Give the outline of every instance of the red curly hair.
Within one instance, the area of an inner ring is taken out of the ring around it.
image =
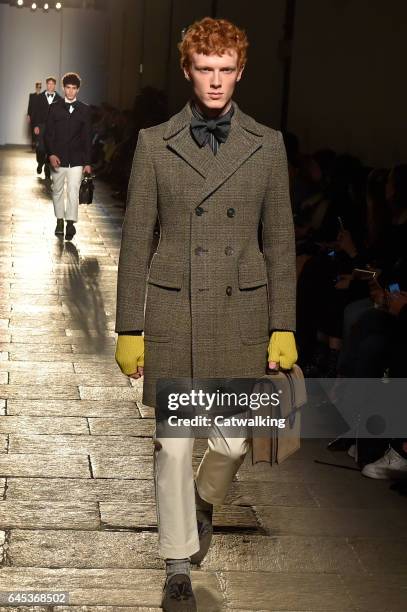
[[[208,55],[215,54],[222,55],[230,50],[234,50],[237,52],[239,68],[243,68],[247,60],[247,50],[249,43],[245,31],[225,19],[214,19],[210,17],[206,17],[189,26],[182,40],[178,45],[181,54],[180,61],[182,69],[187,69],[190,65],[192,52]]]

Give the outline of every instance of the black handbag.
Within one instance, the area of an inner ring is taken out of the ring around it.
[[[90,173],[85,173],[80,186],[79,195],[79,204],[92,204],[93,200],[94,187],[93,178]]]

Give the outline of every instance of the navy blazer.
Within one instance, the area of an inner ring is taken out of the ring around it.
[[[74,104],[74,110],[71,114],[65,104],[64,98],[59,100],[50,106],[45,131],[45,144],[48,155],[56,155],[60,159],[62,167],[91,165],[92,153],[92,135],[91,112],[90,107],[84,103],[77,100]]]

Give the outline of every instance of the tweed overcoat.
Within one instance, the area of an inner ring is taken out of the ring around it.
[[[140,131],[131,173],[119,260],[117,295],[116,333],[144,329],[145,358],[143,404],[156,406],[155,388],[158,378],[198,377],[205,378],[257,377],[265,373],[269,337],[272,330],[294,330],[296,281],[294,235],[289,193],[286,153],[281,133],[258,123],[235,106],[228,138],[215,156],[208,145],[200,149],[190,133],[192,112],[189,103],[166,123]],[[160,224],[160,241],[150,263],[150,253],[157,216]],[[263,252],[259,249],[258,230],[261,221],[263,230]]]

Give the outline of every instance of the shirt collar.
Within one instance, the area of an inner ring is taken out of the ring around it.
[[[193,100],[192,99],[190,103],[192,114],[197,118],[206,121],[210,118],[208,117],[202,113]],[[228,119],[232,117],[234,113],[234,106],[232,101],[231,107],[228,111],[228,112],[221,116]]]
[[[72,104],[77,101],[77,99],[76,96],[74,100],[68,100],[65,96],[65,102],[68,104]]]

